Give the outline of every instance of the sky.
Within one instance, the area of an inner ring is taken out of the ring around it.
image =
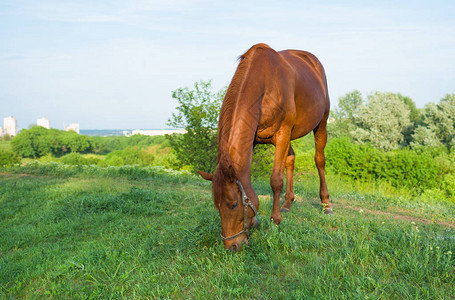
[[[239,1],[171,0],[164,1],[120,0],[75,1],[71,0],[0,0],[0,119],[12,115],[17,119],[19,128],[27,128],[42,117],[50,118],[52,128],[63,129],[63,124],[79,123],[81,129],[163,129],[178,103],[172,96],[172,91],[184,87],[192,87],[196,81],[211,79],[215,92],[229,84],[238,63],[237,58],[254,44],[264,42],[276,50],[295,49],[310,51],[320,59],[326,70],[332,107],[336,107],[339,98],[356,89],[361,91],[365,97],[375,91],[396,92],[412,98],[420,109],[430,102],[436,103],[448,93],[455,93],[455,0],[411,1]]]

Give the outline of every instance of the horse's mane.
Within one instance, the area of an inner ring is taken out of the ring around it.
[[[241,90],[250,66],[251,64],[252,58],[257,49],[271,48],[268,45],[260,43],[253,46],[238,58],[240,61],[235,73],[226,93],[221,109],[218,124],[218,144],[219,142],[218,162],[227,150],[227,143],[232,125],[232,120],[237,101],[240,95]]]
[[[228,172],[230,166],[232,166],[232,162],[228,155],[222,155],[221,157],[219,156],[218,168],[217,168],[213,177],[212,188],[213,197],[215,206],[218,208],[224,193],[224,186],[226,181],[230,176]],[[232,175],[236,176],[233,173]]]

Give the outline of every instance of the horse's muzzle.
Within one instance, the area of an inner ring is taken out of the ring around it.
[[[230,251],[233,252],[240,252],[242,249],[243,245],[248,245],[248,241],[247,238],[244,238],[242,241],[238,242],[234,242],[229,248]]]

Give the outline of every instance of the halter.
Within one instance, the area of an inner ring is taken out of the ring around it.
[[[247,196],[241,183],[239,180],[235,179],[235,181],[239,187],[241,191],[242,196],[242,200],[244,207],[244,226],[242,230],[238,233],[234,235],[227,237],[225,237],[221,234],[223,241],[232,239],[237,237],[244,233],[248,233],[246,234],[249,235],[249,230],[247,225],[248,207],[251,207],[259,223],[259,215],[256,208],[252,203]]]

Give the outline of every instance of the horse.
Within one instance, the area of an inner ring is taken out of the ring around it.
[[[326,214],[333,214],[329,199],[325,175],[325,160],[324,151],[327,141],[327,131],[326,127],[330,109],[327,81],[323,66],[315,56],[309,52],[297,50],[285,50],[277,52],[267,45],[262,43],[253,46],[239,58],[239,63],[222,103],[218,124],[218,163],[214,174],[198,171],[203,178],[212,182],[212,192],[215,206],[220,214],[222,229],[221,234],[225,248],[235,252],[241,250],[243,244],[248,244],[249,228],[258,226],[257,215],[259,200],[251,184],[251,168],[253,148],[256,144],[271,144],[275,146],[274,162],[270,183],[273,194],[273,206],[271,216],[273,222],[279,226],[282,219],[281,212],[289,211],[294,200],[293,181],[295,154],[289,141],[305,136],[313,130],[315,143],[315,161],[320,181],[320,199]],[[286,170],[286,190],[284,203],[280,210],[280,195],[283,189],[285,168]]]

